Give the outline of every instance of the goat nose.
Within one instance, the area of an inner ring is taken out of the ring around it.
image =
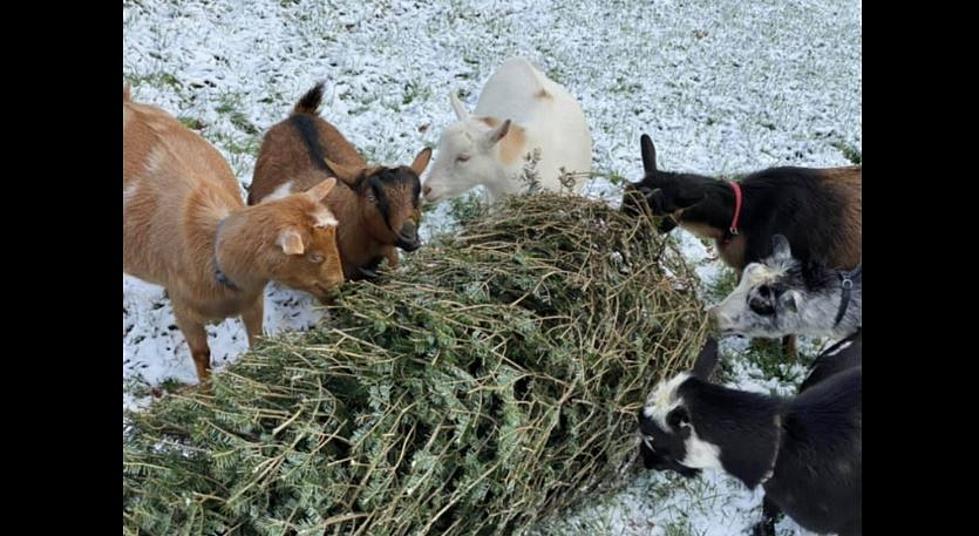
[[[431,193],[431,187],[426,185],[426,186],[423,187],[423,193],[426,197],[427,196]]]

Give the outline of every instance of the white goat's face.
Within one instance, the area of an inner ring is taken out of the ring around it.
[[[499,132],[503,125],[493,128],[483,121],[473,118],[450,125],[445,129],[437,147],[435,161],[432,166],[432,170],[423,186],[424,200],[430,203],[461,195],[479,185],[491,185],[505,178],[504,168],[499,158],[497,143],[502,136]]]
[[[509,132],[510,122],[492,118],[470,116],[461,103],[452,95],[452,102],[458,121],[446,127],[441,135],[431,170],[423,185],[424,200],[428,203],[433,203],[449,198],[459,196],[479,185],[489,185],[505,179],[504,168],[499,158],[498,142]]]

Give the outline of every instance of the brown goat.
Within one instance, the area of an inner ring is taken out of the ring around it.
[[[336,241],[336,218],[319,202],[331,192],[337,180],[327,178],[308,191],[257,207],[244,206],[238,183],[226,161],[213,146],[158,107],[131,102],[128,86],[124,86],[123,107],[124,149],[123,162],[124,272],[144,280],[165,287],[173,306],[176,322],[188,342],[200,382],[206,383],[210,376],[210,352],[204,325],[240,314],[251,346],[262,333],[265,285],[271,280],[309,292],[322,299],[343,281]]]
[[[328,176],[337,176],[343,185],[336,188],[324,202],[338,217],[337,239],[345,276],[350,280],[376,276],[374,270],[385,257],[392,268],[398,265],[397,247],[412,252],[420,246],[417,231],[419,214],[420,176],[430,162],[431,150],[426,148],[419,152],[411,166],[388,167],[369,166],[353,145],[330,123],[318,116],[318,109],[322,99],[323,83],[319,83],[302,97],[295,106],[289,118],[271,127],[263,139],[248,197],[248,204],[253,205],[278,199],[293,192],[304,191]]]

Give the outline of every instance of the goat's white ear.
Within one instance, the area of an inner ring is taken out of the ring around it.
[[[798,312],[802,301],[802,296],[800,292],[796,290],[786,290],[779,298],[783,310],[794,313]]]
[[[772,237],[773,253],[774,257],[779,260],[790,260],[792,256],[790,244],[787,238],[781,234],[777,234]]]
[[[487,140],[487,144],[491,146],[497,143],[504,137],[505,137],[509,130],[511,125],[511,119],[506,119],[500,126],[493,130],[488,134]]]
[[[305,195],[314,202],[318,202],[324,199],[332,190],[336,184],[336,178],[331,177],[323,181],[306,191]]]
[[[719,349],[717,340],[712,337],[706,341],[699,354],[696,360],[692,371],[692,375],[706,382],[717,364],[719,356]]]
[[[301,236],[297,230],[293,228],[287,228],[280,232],[277,240],[277,244],[286,255],[300,255],[304,253],[304,246]]]
[[[458,120],[462,121],[468,119],[469,113],[466,109],[464,105],[458,97],[455,91],[451,91],[449,96],[451,105],[456,115]]]

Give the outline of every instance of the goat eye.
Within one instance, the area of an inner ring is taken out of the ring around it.
[[[688,421],[688,417],[685,409],[681,408],[677,408],[670,412],[667,417],[667,422],[672,428],[676,429],[683,425],[684,423]]]
[[[309,259],[311,262],[316,263],[321,263],[324,259],[323,255],[319,253],[315,252],[310,254]]]
[[[467,161],[470,159],[470,155],[459,155],[456,160],[458,163],[462,163]]]

